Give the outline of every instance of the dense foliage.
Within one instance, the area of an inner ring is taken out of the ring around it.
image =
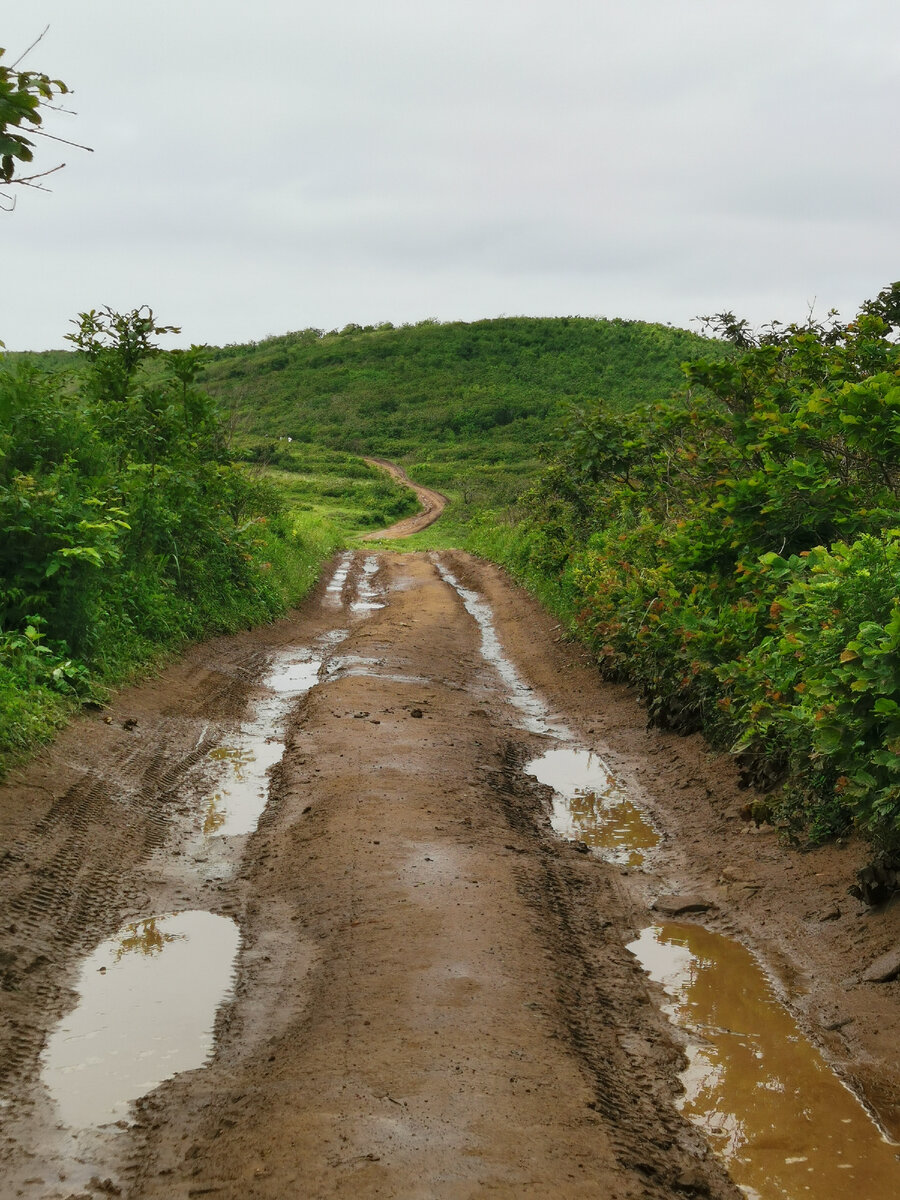
[[[338,540],[334,530],[301,526],[284,516],[278,496],[254,473],[231,464],[223,423],[210,398],[195,385],[201,351],[158,352],[154,338],[167,331],[143,308],[124,315],[105,310],[82,315],[75,334],[77,368],[66,372],[45,371],[26,358],[0,369],[0,725],[0,760],[46,735],[73,705],[166,647],[213,632],[230,630],[273,616],[314,581],[320,560]]]
[[[900,353],[900,285],[892,285],[846,326],[836,320],[767,329],[758,337],[727,313],[716,324],[735,343],[735,356],[722,360],[698,359],[686,368],[688,387],[677,398],[622,414],[597,401],[572,407],[563,429],[558,455],[529,499],[529,514],[514,531],[484,530],[480,542],[548,590],[593,647],[605,672],[637,683],[656,721],[684,731],[700,729],[739,754],[748,779],[772,791],[772,814],[798,836],[824,837],[854,824],[888,843],[900,839]]]

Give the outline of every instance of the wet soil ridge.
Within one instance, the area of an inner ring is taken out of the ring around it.
[[[386,459],[375,457],[366,457],[365,461],[384,470],[394,478],[415,492],[421,506],[420,512],[402,520],[385,529],[366,534],[362,540],[395,540],[405,538],[430,526],[439,518],[447,504],[447,498],[440,493],[412,481],[402,468]]]
[[[699,743],[651,731],[627,691],[599,683],[579,650],[559,643],[551,621],[495,568],[455,552],[432,557],[355,552],[338,558],[302,611],[266,629],[200,646],[150,684],[124,692],[108,715],[87,717],[0,794],[2,867],[13,882],[0,912],[0,962],[6,970],[0,1050],[21,1047],[1,1089],[0,1194],[51,1199],[119,1192],[132,1197],[428,1196],[739,1197],[740,1193],[676,1104],[686,1043],[651,1000],[659,992],[625,947],[649,923],[651,904],[675,892],[704,899],[703,921],[752,945],[805,1027],[847,1077],[859,1078],[888,1128],[896,1091],[897,980],[867,984],[862,970],[897,941],[897,913],[841,897],[839,916],[820,919],[858,853],[853,846],[805,856],[787,871],[785,853],[767,832],[746,834],[737,812],[747,797]],[[158,916],[150,946],[195,913],[236,923],[240,941],[234,974],[217,1011],[213,1056],[200,1068],[182,1071],[133,1104],[126,1122],[80,1129],[65,1125],[41,1067],[41,1049],[76,998],[72,991],[88,954],[124,924]],[[660,833],[649,871],[604,860],[554,833],[550,790],[522,770],[558,743],[561,728],[595,750]],[[269,731],[284,751],[267,775],[263,810],[240,835],[204,829],[223,763],[209,752],[258,733],[277,663],[310,685],[290,697]],[[496,645],[486,635],[473,594],[490,614]]]

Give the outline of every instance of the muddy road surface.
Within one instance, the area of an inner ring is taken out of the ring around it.
[[[4,1197],[482,1197],[817,1197],[898,1195],[896,1046],[899,981],[866,979],[872,961],[897,946],[898,910],[870,911],[844,891],[865,851],[855,844],[798,856],[739,816],[747,796],[700,742],[651,731],[628,691],[602,684],[583,656],[499,569],[457,552],[434,555],[355,552],[338,557],[304,608],[273,626],[198,646],[152,681],[121,693],[110,710],[82,718],[2,790],[0,958],[0,1194]]]

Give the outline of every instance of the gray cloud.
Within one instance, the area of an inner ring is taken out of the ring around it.
[[[800,316],[811,299],[848,310],[899,273],[894,197],[900,192],[900,164],[892,148],[900,79],[900,11],[893,0],[865,0],[854,6],[799,0],[722,4],[720,0],[556,0],[393,0],[386,5],[337,0],[327,6],[274,0],[160,0],[150,9],[104,1],[38,0],[4,20],[6,45],[23,48],[48,20],[52,29],[29,61],[75,85],[77,118],[56,117],[54,130],[95,146],[93,156],[72,151],[51,196],[20,193],[17,211],[0,218],[6,285],[0,307],[0,334],[11,347],[58,345],[70,317],[85,306],[151,303],[163,318],[183,324],[186,340],[235,341],[308,325],[331,327],[351,321],[477,318],[503,312],[620,314],[687,324],[696,312],[729,307],[760,320]]]

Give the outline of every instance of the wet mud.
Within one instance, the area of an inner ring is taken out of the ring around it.
[[[628,947],[669,999],[664,1009],[687,1035],[688,1065],[680,1076],[685,1091],[678,1108],[704,1132],[750,1200],[812,1196],[819,1200],[843,1200],[849,1188],[859,1195],[888,1197],[900,1190],[899,1146],[891,1143],[857,1095],[844,1085],[774,994],[771,984],[748,950],[734,940],[695,925],[668,924],[648,927]]]
[[[266,629],[197,647],[156,681],[121,694],[106,721],[87,717],[2,791],[0,992],[0,1196],[378,1196],[829,1197],[819,1181],[829,1174],[872,1196],[894,1181],[897,1063],[884,1048],[897,1030],[898,984],[865,985],[861,969],[896,936],[898,914],[832,898],[861,847],[791,860],[769,833],[744,833],[736,783],[697,741],[652,733],[626,691],[602,685],[577,650],[558,641],[551,622],[495,568],[458,553],[424,556],[349,551],[337,558],[302,611]],[[797,1129],[758,1101],[792,1100]],[[690,912],[693,924],[660,922],[652,907]]]

